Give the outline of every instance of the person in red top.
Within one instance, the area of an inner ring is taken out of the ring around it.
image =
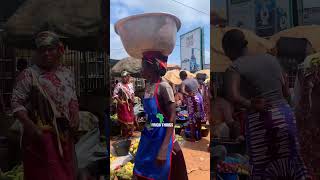
[[[117,111],[118,119],[122,126],[121,131],[121,135],[124,137],[128,137],[132,136],[135,117],[134,112],[134,96],[135,98],[134,92],[134,88],[132,83],[130,83],[130,76],[128,72],[124,71],[123,71],[121,75],[122,77],[122,81],[117,84],[114,90],[113,97],[113,98],[117,100]]]
[[[24,69],[18,76],[13,90],[11,103],[14,116],[21,122],[23,131],[22,141],[24,176],[24,180],[42,180],[46,179],[57,180],[72,180],[76,179],[76,168],[74,140],[74,132],[79,128],[79,108],[74,77],[73,73],[61,64],[61,59],[64,53],[64,47],[57,34],[47,31],[45,31],[38,34],[35,41],[37,47],[36,52],[36,64],[31,67]]]

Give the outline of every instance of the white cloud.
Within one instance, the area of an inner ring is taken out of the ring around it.
[[[127,57],[128,57],[128,55],[125,50],[122,44],[120,37],[115,33],[114,29],[114,25],[112,24],[110,24],[110,58],[113,59],[121,59]]]

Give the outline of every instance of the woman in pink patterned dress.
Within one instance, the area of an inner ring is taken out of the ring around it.
[[[14,115],[22,123],[23,127],[22,147],[23,151],[24,180],[42,180],[46,179],[57,180],[72,180],[76,179],[76,171],[75,154],[72,131],[78,129],[79,119],[78,101],[76,95],[75,84],[72,72],[66,68],[62,66],[60,60],[64,52],[63,46],[57,35],[51,32],[46,31],[38,34],[36,38],[36,54],[37,60],[36,65],[28,68],[21,72],[16,81],[16,85],[13,90],[12,99],[12,107]]]
[[[121,135],[124,137],[131,137],[133,132],[134,122],[135,118],[134,111],[134,96],[135,98],[134,92],[134,88],[132,83],[130,83],[130,77],[128,72],[124,71],[121,75],[122,77],[122,82],[119,82],[114,89],[113,98],[117,100],[117,111],[118,119],[122,126],[121,129]]]
[[[210,114],[210,89],[208,83],[205,82],[207,78],[208,78],[206,74],[197,74],[196,79],[198,80],[199,86],[199,91],[200,93],[203,98],[204,109],[205,115],[204,120],[202,122],[204,125],[209,120]]]
[[[298,81],[295,88],[298,88],[299,96],[297,105],[296,110],[297,122],[299,126],[299,132],[301,144],[301,152],[307,166],[315,178],[320,176],[320,116],[319,108],[320,106],[320,53],[316,53],[307,57],[303,63],[299,66],[298,77]]]

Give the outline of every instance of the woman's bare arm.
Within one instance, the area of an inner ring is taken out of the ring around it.
[[[251,101],[245,98],[240,95],[240,74],[234,71],[229,70],[228,72],[227,70],[227,80],[226,84],[227,84],[226,88],[227,94],[227,99],[234,104],[238,104],[248,109],[251,108]]]
[[[290,97],[289,85],[288,80],[287,74],[283,73],[282,74],[281,82],[282,84],[282,88],[283,96],[286,98]]]

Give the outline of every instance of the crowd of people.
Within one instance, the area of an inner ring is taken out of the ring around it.
[[[189,128],[191,132],[188,140],[195,141],[199,141],[201,138],[201,129],[202,125],[206,123],[209,119],[210,109],[210,94],[208,81],[206,81],[208,78],[206,74],[197,74],[196,78],[188,78],[186,71],[181,71],[179,75],[182,82],[179,86],[168,81],[169,87],[173,90],[172,100],[175,104],[177,108],[181,109],[185,108],[188,113],[188,119],[190,126]],[[116,102],[116,110],[121,127],[121,136],[125,138],[129,138],[133,136],[133,132],[137,127],[138,123],[136,122],[137,118],[135,115],[136,113],[134,108],[135,104],[135,93],[134,86],[131,81],[131,75],[126,71],[121,72],[121,81],[116,83],[114,87],[113,94],[113,98]]]
[[[188,78],[186,71],[181,71],[179,75],[182,82],[180,85],[171,83],[163,77],[166,72],[166,64],[160,61],[166,62],[166,58],[160,54],[154,53],[150,54],[145,54],[142,63],[142,69],[141,74],[146,80],[146,85],[142,103],[147,121],[144,128],[141,132],[140,142],[135,159],[135,165],[134,170],[135,178],[140,179],[145,179],[149,178],[158,179],[188,179],[184,157],[179,144],[174,137],[175,133],[174,126],[170,127],[152,127],[150,123],[155,123],[159,122],[159,118],[162,114],[163,119],[162,123],[171,123],[175,125],[178,109],[187,111],[189,125],[187,128],[189,133],[185,132],[186,139],[193,142],[201,140],[201,127],[209,120],[210,103],[210,99],[209,85],[206,80],[208,79],[207,74],[199,74],[194,78]],[[129,72],[123,71],[121,75],[121,81],[116,84],[112,94],[117,103],[117,111],[119,122],[122,124],[121,129],[121,136],[125,138],[130,138],[134,129],[134,125],[136,119],[134,111],[134,103],[135,95],[134,88],[130,80]]]
[[[209,86],[205,81],[207,78],[206,74],[197,74],[196,78],[188,78],[186,71],[181,71],[179,75],[182,82],[178,88],[177,92],[175,96],[180,97],[181,102],[181,106],[185,106],[188,113],[189,129],[190,127],[190,141],[198,141],[202,138],[201,133],[201,129],[202,125],[206,123],[209,116],[210,103],[208,100],[210,95],[209,92]]]
[[[253,55],[248,53],[248,43],[242,31],[234,29],[225,33],[222,42],[223,49],[226,55],[232,62],[224,75],[223,87],[219,91],[218,96],[214,98],[212,115],[214,120],[214,124],[213,135],[217,137],[226,137],[241,140],[245,137],[246,144],[252,170],[251,179],[312,179],[312,177],[319,177],[319,165],[320,161],[319,150],[319,136],[318,105],[317,107],[319,92],[319,66],[320,54],[314,51],[310,42],[306,39],[291,38],[291,42],[283,38],[278,41],[275,54],[264,53],[266,54]],[[292,93],[290,89],[288,75],[289,70],[288,67],[299,70],[298,71]],[[288,66],[283,60],[284,58],[291,59],[295,59],[296,64]],[[231,132],[238,132],[232,138]],[[284,42],[286,41],[290,42],[290,44]],[[245,125],[241,126],[244,121]]]

